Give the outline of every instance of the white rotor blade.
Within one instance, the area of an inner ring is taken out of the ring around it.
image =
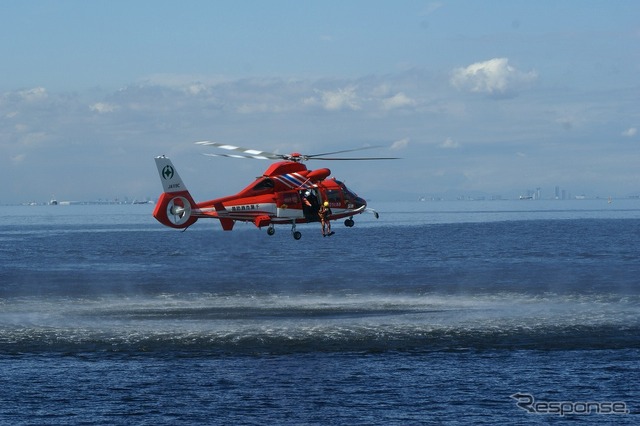
[[[240,152],[245,155],[238,155],[208,154],[204,154],[211,156],[223,156],[235,158],[269,159],[283,159],[284,156],[277,154],[269,152],[256,150],[232,145],[208,141],[201,141],[195,143],[204,146],[214,146],[221,149],[236,151]]]
[[[379,148],[379,146],[374,146],[328,152],[320,154],[307,155],[299,154],[280,154],[241,147],[233,145],[220,143],[211,141],[201,141],[194,143],[203,146],[213,146],[221,149],[239,152],[241,154],[202,154],[207,156],[250,159],[283,160],[298,162],[306,161],[311,159],[322,160],[350,161],[353,160],[383,160],[398,159],[395,157],[324,157],[328,155]]]
[[[202,155],[213,157],[222,157],[233,158],[252,159],[273,160],[274,158],[264,156],[252,155],[230,154],[219,154],[203,153]],[[275,158],[278,159],[280,158]]]

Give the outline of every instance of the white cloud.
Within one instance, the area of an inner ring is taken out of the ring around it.
[[[203,83],[197,82],[198,83],[193,83],[188,85],[185,89],[186,93],[196,96],[202,94],[208,94],[209,90],[207,86]]]
[[[42,100],[47,99],[48,95],[47,90],[42,87],[37,87],[31,89],[25,90],[18,92],[22,99],[29,102],[33,102]]]
[[[388,110],[410,106],[414,106],[416,103],[415,101],[407,96],[402,92],[400,92],[395,95],[391,97],[382,100],[383,108]]]
[[[94,104],[89,107],[92,111],[100,113],[109,113],[115,111],[117,108],[117,106],[112,104],[101,102],[99,102]]]
[[[391,89],[387,83],[382,83],[372,88],[371,91],[372,96],[377,97],[384,97],[389,95]]]
[[[358,102],[358,98],[354,87],[346,87],[346,88],[333,91],[321,91],[322,106],[326,109],[332,111],[347,109],[354,110],[359,110],[360,106]]]
[[[448,149],[455,149],[460,147],[460,144],[449,137],[447,137],[445,141],[441,144],[440,145],[441,148]]]
[[[454,69],[450,80],[451,84],[460,90],[467,90],[476,93],[483,93],[491,95],[507,95],[512,94],[526,87],[537,79],[537,74],[535,71],[523,72],[510,65],[507,58],[495,58],[487,61],[474,63],[466,67],[462,67]]]
[[[637,128],[633,127],[630,128],[622,132],[622,135],[628,137],[632,137],[636,135],[637,133]]]
[[[393,150],[399,150],[404,149],[408,146],[410,139],[408,138],[403,138],[392,143],[391,148]]]

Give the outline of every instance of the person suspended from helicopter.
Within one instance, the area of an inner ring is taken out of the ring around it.
[[[303,209],[305,209],[305,207],[311,207],[312,205],[309,199],[310,195],[310,191],[308,190],[302,192],[302,197]]]
[[[321,207],[318,213],[320,218],[322,228],[322,232],[323,236],[330,236],[334,234],[331,230],[331,226],[329,217],[332,213],[331,209],[330,209],[328,201],[325,201]]]
[[[303,213],[305,217],[308,221],[319,221],[320,219],[318,215],[319,207],[318,199],[311,189],[307,189],[301,192],[301,196],[302,202]]]

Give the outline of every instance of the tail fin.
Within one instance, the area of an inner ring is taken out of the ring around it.
[[[155,157],[156,164],[163,187],[163,191],[156,205],[153,215],[160,223],[173,228],[186,228],[197,221],[197,217],[191,215],[192,209],[196,204],[173,165],[170,159],[164,156]]]

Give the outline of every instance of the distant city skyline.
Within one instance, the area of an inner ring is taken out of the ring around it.
[[[488,192],[458,193],[452,192],[444,194],[407,193],[402,191],[382,192],[374,192],[364,195],[368,200],[376,202],[411,201],[498,201],[521,200],[556,200],[560,201],[588,199],[640,199],[640,192],[628,194],[615,194],[575,193],[556,185],[552,194],[542,188],[528,189],[524,191],[513,191],[509,193]],[[4,205],[18,204],[27,205],[43,205],[58,204],[62,205],[77,204],[154,204],[158,196],[152,195],[134,197],[127,195],[112,197],[100,197],[93,199],[60,199],[53,194],[49,199],[21,201],[14,203],[0,203]]]

